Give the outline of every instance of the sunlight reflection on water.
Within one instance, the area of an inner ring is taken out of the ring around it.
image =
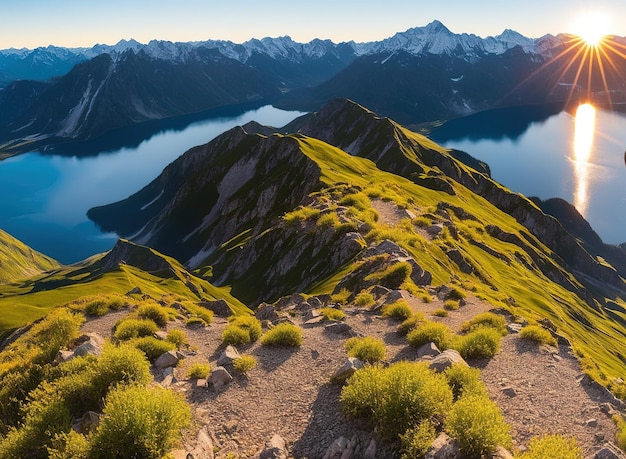
[[[596,109],[590,104],[582,104],[577,109],[575,117],[574,142],[573,143],[575,171],[575,181],[574,204],[578,211],[585,217],[588,205],[589,163],[593,150],[596,122]]]

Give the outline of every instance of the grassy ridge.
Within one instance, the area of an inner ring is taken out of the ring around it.
[[[28,277],[44,271],[50,270],[59,267],[59,263],[51,258],[33,250],[4,231],[0,230],[0,284]]]

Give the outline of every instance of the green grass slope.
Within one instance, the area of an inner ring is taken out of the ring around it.
[[[0,230],[0,284],[10,282],[17,279],[24,278],[49,270],[59,267],[58,262],[32,249],[2,230]]]

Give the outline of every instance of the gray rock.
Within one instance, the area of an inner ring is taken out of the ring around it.
[[[386,296],[384,298],[383,304],[391,304],[396,302],[402,299],[406,299],[403,292],[400,290],[390,290]]]
[[[209,381],[215,389],[219,389],[230,382],[233,379],[229,372],[222,366],[219,366],[212,370]]]
[[[87,411],[81,418],[80,420],[73,425],[74,430],[78,432],[83,434],[87,434],[96,428],[99,424],[101,415],[98,413],[91,411]]]
[[[168,351],[157,358],[154,364],[157,368],[164,368],[176,366],[180,360],[178,356],[176,351]]]
[[[161,382],[159,384],[163,387],[169,387],[178,382],[178,381],[173,374],[168,374],[170,375],[165,376]]]
[[[439,235],[443,230],[444,226],[442,223],[438,223],[430,226],[426,228],[426,231],[430,236],[435,237]]]
[[[374,297],[374,298],[378,299],[389,293],[390,291],[389,289],[383,286],[379,285],[375,285],[375,286],[371,288],[370,292]]]
[[[457,441],[453,439],[444,433],[441,433],[434,441],[425,453],[424,459],[461,459],[460,449]]]
[[[593,459],[626,459],[626,454],[618,448],[615,444],[611,443],[606,443],[601,449],[597,451],[593,457]]]
[[[377,444],[374,438],[372,438],[369,443],[363,455],[363,459],[376,459]]]
[[[352,331],[352,327],[346,323],[344,322],[336,322],[330,324],[325,327],[325,331],[336,334],[348,333]]]
[[[95,333],[89,333],[83,336],[78,340],[83,342],[73,350],[73,357],[76,357],[90,355],[98,356],[102,354],[103,349],[104,345],[104,339],[99,335]]]
[[[257,319],[262,321],[267,320],[271,322],[277,320],[279,316],[273,306],[266,303],[262,303],[255,309],[255,316]]]
[[[312,308],[317,309],[324,307],[324,305],[322,301],[317,297],[310,297],[307,301],[307,302]]]
[[[594,418],[591,418],[584,422],[585,426],[589,427],[594,428],[598,426],[598,420]]]
[[[508,324],[507,325],[507,329],[508,333],[513,334],[519,333],[523,327],[523,325],[519,323],[510,323]]]
[[[304,316],[304,320],[307,321],[321,316],[321,312],[317,309],[311,309],[307,311]]]
[[[508,386],[509,387],[505,387],[502,389],[502,393],[507,396],[512,398],[517,396],[517,394],[516,390],[512,387]]]
[[[205,429],[201,429],[196,437],[195,446],[189,454],[191,455],[193,459],[214,459],[214,454],[213,441]],[[186,457],[189,459],[189,455]]]
[[[217,366],[225,366],[232,365],[233,360],[241,357],[239,353],[235,347],[229,344],[217,360]]]
[[[164,378],[170,375],[173,375],[174,373],[174,368],[172,367],[167,367],[162,373],[162,378]]]
[[[340,437],[331,444],[322,459],[354,459],[355,440],[351,441],[344,437]]]
[[[429,367],[436,372],[442,372],[452,365],[457,364],[461,365],[468,366],[464,359],[460,355],[458,351],[449,349],[444,351],[433,359],[430,364]]]
[[[228,317],[232,315],[232,311],[230,307],[226,301],[222,299],[212,301],[202,301],[198,303],[200,306],[210,310],[214,312],[214,314],[220,317]]]
[[[259,459],[287,459],[288,453],[285,440],[278,434],[274,434],[270,440],[266,443],[265,447],[259,455]]]
[[[274,304],[275,308],[279,310],[287,308],[291,306],[296,306],[306,301],[305,300],[304,296],[300,294],[292,294],[294,295],[286,296],[281,298]]]
[[[305,321],[304,324],[307,325],[313,325],[318,324],[324,322],[325,318],[325,317],[320,315],[316,317]]]
[[[70,360],[74,357],[74,353],[72,351],[64,350],[59,350],[55,358],[56,363],[57,362],[65,362]]]
[[[158,339],[162,340],[166,340],[167,336],[167,332],[162,330],[158,330],[160,331],[155,332],[153,336]]]
[[[136,286],[130,290],[125,294],[127,295],[141,295],[142,293],[141,289],[137,286]]]
[[[514,459],[514,456],[508,450],[501,446],[499,446],[496,450],[492,456],[492,459]]]
[[[441,352],[437,346],[434,343],[430,342],[423,345],[418,348],[417,353],[418,358],[421,358],[426,356],[435,357],[441,354]]]
[[[353,357],[349,357],[341,368],[338,369],[334,374],[332,378],[335,381],[339,382],[343,382],[355,373],[358,369],[363,368],[364,364],[361,360]]]

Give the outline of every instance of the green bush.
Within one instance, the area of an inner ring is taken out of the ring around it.
[[[375,299],[371,293],[364,292],[360,292],[356,297],[354,301],[355,305],[361,307],[367,307],[371,306],[375,303]]]
[[[147,319],[151,320],[160,328],[164,328],[167,324],[169,320],[169,316],[168,312],[166,308],[158,304],[154,303],[147,303],[141,305],[138,309],[138,316],[143,319]]]
[[[259,320],[252,316],[239,316],[234,318],[224,330],[222,336],[222,342],[226,345],[243,345],[258,340],[262,332],[262,326]]]
[[[100,423],[92,437],[90,456],[94,459],[106,459],[136,457],[151,459],[160,459],[171,450],[180,436],[180,431],[188,425],[191,417],[189,407],[181,397],[166,389],[154,387],[148,388],[132,385],[130,386],[119,386],[113,389],[106,398],[102,416]]]
[[[382,308],[382,313],[383,317],[388,317],[404,321],[405,320],[410,318],[413,314],[412,310],[408,303],[404,300],[400,300],[393,303],[384,305]]]
[[[482,327],[476,329],[465,336],[461,337],[457,345],[457,349],[464,359],[489,358],[493,357],[500,350],[500,344],[501,334],[495,329],[486,327]]]
[[[123,344],[119,346],[106,345],[102,355],[98,358],[97,371],[94,377],[93,382],[98,392],[103,397],[111,386],[115,384],[122,383],[129,384],[133,383],[140,384],[147,384],[152,380],[152,376],[150,372],[150,365],[143,352],[129,344]]]
[[[470,332],[482,327],[487,327],[495,329],[504,337],[507,333],[507,326],[505,318],[501,315],[490,312],[486,312],[477,315],[462,325],[461,330],[465,332]]]
[[[397,362],[385,368],[376,365],[364,367],[356,372],[342,389],[341,401],[344,411],[351,416],[368,419],[374,423],[384,437],[395,439],[410,428],[417,427],[422,421],[429,420],[436,426],[441,424],[452,405],[452,393],[443,375],[434,373],[426,363],[404,362]]]
[[[452,332],[446,325],[436,322],[427,321],[417,327],[407,335],[407,339],[412,346],[419,347],[427,343],[432,342],[441,350],[447,349],[450,346],[452,338]]]
[[[297,326],[290,323],[280,323],[263,335],[261,339],[261,344],[264,345],[299,346],[302,344],[303,338],[301,329]]]
[[[238,372],[245,373],[255,367],[257,363],[254,356],[248,355],[243,355],[233,360],[233,369]]]
[[[345,289],[342,289],[337,293],[331,295],[331,301],[338,304],[343,305],[345,305],[351,295],[351,292],[347,289],[343,288]]]
[[[186,322],[186,326],[191,327],[200,326],[204,326],[208,324],[204,319],[198,316],[194,316],[189,318]]]
[[[400,262],[392,265],[379,274],[378,281],[381,285],[391,289],[399,289],[405,281],[410,278],[412,271],[412,267],[410,263],[406,262]]]
[[[342,321],[345,317],[345,313],[341,310],[336,308],[329,307],[320,309],[320,312],[324,317],[327,320]]]
[[[541,459],[548,458],[571,459],[582,459],[583,455],[581,450],[577,443],[575,438],[570,438],[559,435],[548,435],[541,438],[536,437],[531,439],[527,451],[515,457],[518,459]]]
[[[440,308],[438,309],[436,309],[433,313],[434,316],[441,317],[448,317],[449,313],[448,310]]]
[[[250,335],[248,331],[244,329],[231,324],[224,329],[222,333],[222,343],[225,345],[231,345],[235,346],[244,345],[250,343]]]
[[[453,398],[455,401],[463,396],[472,395],[483,396],[487,397],[487,390],[484,384],[480,379],[480,370],[476,368],[472,368],[464,365],[452,365],[446,369],[443,373],[447,380],[453,394]]]
[[[206,379],[210,375],[211,371],[210,364],[203,364],[197,363],[192,365],[188,372],[188,377],[192,379]]]
[[[102,299],[95,299],[89,302],[85,307],[85,313],[90,316],[104,316],[109,310],[109,305],[106,299],[100,298]]]
[[[183,306],[191,316],[189,320],[191,320],[195,318],[199,318],[203,320],[205,324],[211,324],[213,320],[214,315],[213,311],[198,305],[190,303],[183,303]]]
[[[445,298],[447,300],[461,300],[465,298],[466,294],[461,290],[455,287],[453,287],[447,294]]]
[[[53,438],[51,447],[49,447],[47,451],[49,459],[88,459],[90,446],[87,438],[83,435],[71,429],[68,433],[63,432],[58,434]]]
[[[448,311],[455,311],[459,309],[460,307],[459,301],[455,300],[446,300],[444,303],[444,309]]]
[[[161,355],[165,353],[176,349],[176,345],[172,342],[161,340],[152,336],[145,336],[147,337],[138,338],[132,341],[131,343],[145,354],[149,361],[153,362]]]
[[[480,457],[493,453],[498,446],[511,447],[511,438],[509,432],[510,428],[505,422],[499,408],[494,402],[483,396],[469,395],[460,398],[453,405],[446,422],[446,428],[450,435],[457,440],[463,453],[470,457]]]
[[[118,323],[114,334],[115,340],[124,341],[140,337],[148,336],[152,336],[158,329],[157,325],[152,320],[146,319],[137,319],[129,318]]]
[[[613,418],[616,423],[618,431],[616,435],[618,446],[624,451],[626,451],[626,421],[622,416],[617,416]]]
[[[557,341],[551,334],[548,330],[536,325],[529,325],[521,329],[519,336],[523,339],[533,341],[540,344],[544,344],[553,346],[557,346]]]
[[[167,333],[166,340],[172,343],[176,346],[179,350],[183,345],[188,344],[188,339],[186,333],[182,330],[178,329],[174,329]]]
[[[405,433],[400,435],[400,439],[402,454],[401,459],[413,459],[423,457],[426,452],[437,436],[435,429],[429,421],[426,420],[421,422],[415,427],[409,428]]]
[[[366,363],[374,363],[380,361],[384,358],[386,351],[385,346],[382,340],[367,336],[362,338],[354,337],[348,339],[345,344],[345,348],[350,357],[354,357]]]
[[[406,335],[415,328],[421,323],[425,321],[425,316],[420,312],[415,313],[409,318],[405,320],[398,326],[397,331],[400,335],[404,336]]]

